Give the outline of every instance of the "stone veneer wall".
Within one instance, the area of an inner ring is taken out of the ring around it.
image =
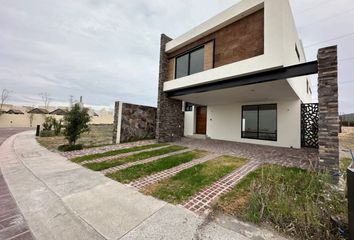
[[[157,122],[156,133],[156,137],[159,142],[170,142],[179,140],[183,136],[184,124],[184,114],[182,110],[182,101],[168,98],[167,94],[163,92],[163,83],[168,80],[168,57],[165,51],[165,47],[167,42],[171,41],[172,39],[163,34],[161,35],[160,58],[159,72],[158,95]]]
[[[124,103],[116,102],[115,105],[114,130],[113,131],[113,143],[119,143],[130,142],[149,139],[155,139],[156,129],[156,121],[157,109],[154,107]],[[117,136],[119,137],[119,141],[117,141]],[[117,135],[118,130],[120,134]]]
[[[334,170],[335,172],[339,167],[339,140],[338,136],[340,127],[338,109],[338,87],[337,46],[323,48],[318,50],[318,90],[319,112],[319,159],[320,157],[319,167],[322,169]]]

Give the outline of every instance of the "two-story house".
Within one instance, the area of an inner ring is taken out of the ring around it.
[[[158,136],[162,134],[179,135],[170,126],[176,123],[172,121],[163,123],[180,105],[183,116],[177,112],[176,121],[183,135],[193,137],[204,137],[214,139],[275,146],[301,148],[301,104],[312,102],[311,83],[307,77],[286,78],[274,81],[251,81],[247,76],[256,76],[260,79],[269,71],[306,62],[303,47],[298,35],[288,0],[244,0],[224,11],[175,39],[168,39],[161,45],[160,75],[158,113]],[[183,123],[178,123],[181,115]],[[166,104],[168,98],[171,102]]]

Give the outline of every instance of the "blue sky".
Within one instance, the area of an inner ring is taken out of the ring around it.
[[[48,92],[52,99],[52,105],[68,104],[70,94],[78,99],[81,94],[88,105],[112,107],[114,101],[120,100],[147,105],[156,105],[159,52],[159,39],[162,32],[172,37],[179,35],[239,1],[235,0],[133,0],[129,1],[117,0],[62,0],[58,1],[38,0],[0,0],[0,89],[5,88],[13,91],[10,101],[12,103],[32,105],[41,104],[40,92]],[[318,47],[338,44],[339,52],[340,112],[354,112],[354,103],[353,99],[354,87],[353,73],[354,57],[354,0],[290,0],[298,30],[304,45],[308,60],[315,60]],[[313,92],[316,92],[316,76],[313,76]]]

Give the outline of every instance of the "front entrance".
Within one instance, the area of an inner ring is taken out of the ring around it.
[[[205,135],[206,133],[207,115],[207,107],[205,106],[197,106],[196,109],[196,134],[201,134]]]

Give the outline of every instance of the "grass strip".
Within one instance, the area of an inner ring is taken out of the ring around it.
[[[83,166],[95,171],[99,171],[117,166],[130,162],[133,162],[153,157],[170,153],[186,149],[186,147],[178,146],[172,145],[174,146],[171,146],[155,150],[142,152],[141,153],[137,153],[129,156],[118,158],[114,160],[107,161],[95,163],[96,162],[84,164]]]
[[[169,144],[159,143],[157,144],[153,144],[138,146],[127,148],[119,149],[105,152],[101,153],[92,154],[78,157],[71,159],[71,161],[76,162],[90,161],[93,160],[104,157],[114,156],[120,154],[128,153],[138,151],[144,150],[152,148],[156,148],[166,146]]]
[[[249,174],[244,178],[228,193],[220,198],[216,204],[216,208],[228,214],[233,215],[243,220],[258,224],[263,223],[269,224],[279,231],[289,235],[294,236],[300,239],[340,239],[338,235],[338,230],[331,220],[331,216],[336,216],[342,224],[347,222],[347,201],[345,197],[345,193],[331,186],[329,176],[326,174],[311,172],[296,168],[288,168],[279,166],[267,165]]]
[[[230,173],[244,164],[247,160],[239,158],[228,156],[222,156],[217,158],[198,165],[192,167],[188,169],[184,170],[172,177],[168,179],[162,181],[158,183],[147,187],[144,191],[144,193],[149,194],[153,196],[171,203],[177,204],[185,201],[204,188],[210,185],[222,177]]]
[[[148,163],[134,166],[115,172],[116,173],[107,174],[107,176],[117,181],[124,183],[128,183],[136,179],[143,177],[168,169],[172,168],[179,165],[193,160],[204,156],[208,153],[205,151],[196,150],[166,157],[160,159],[153,162]]]

